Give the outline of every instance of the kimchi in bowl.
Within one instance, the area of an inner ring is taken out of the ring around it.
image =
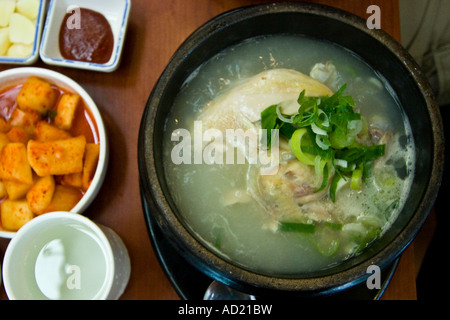
[[[40,68],[14,68],[0,73],[0,149],[2,153],[0,168],[0,237],[12,238],[20,227],[35,217],[48,212],[61,210],[79,213],[83,213],[97,195],[105,177],[108,160],[108,143],[104,124],[99,109],[86,91],[73,80],[57,72]]]

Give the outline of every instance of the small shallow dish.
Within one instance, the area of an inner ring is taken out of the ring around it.
[[[35,76],[51,83],[65,90],[79,94],[85,103],[94,118],[98,133],[98,138],[100,146],[100,153],[96,171],[90,186],[81,199],[77,204],[70,212],[82,214],[95,198],[99,191],[103,183],[107,170],[109,155],[109,145],[105,128],[101,114],[95,103],[86,91],[78,84],[73,80],[64,75],[57,72],[41,68],[27,67],[16,68],[0,72],[0,91],[23,82],[31,76]],[[13,238],[16,232],[13,232],[0,230],[0,237],[5,238]]]
[[[91,70],[95,71],[110,72],[114,71],[119,66],[127,27],[131,4],[130,0],[100,0],[96,1],[84,0],[51,0],[49,5],[48,14],[44,28],[40,50],[40,56],[44,63],[52,65]],[[103,64],[71,60],[63,58],[59,49],[59,34],[61,25],[65,15],[76,7],[90,9],[98,12],[105,16],[111,27],[114,37],[114,48],[110,59],[107,63]]]
[[[0,64],[24,65],[30,65],[36,62],[39,56],[39,50],[41,39],[42,30],[44,25],[47,1],[43,0],[39,0],[39,8],[38,15],[36,19],[36,24],[35,33],[32,52],[30,56],[23,58],[17,58],[4,56],[0,56]]]

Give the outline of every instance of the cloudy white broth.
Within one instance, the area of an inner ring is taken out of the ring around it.
[[[255,272],[271,275],[294,276],[329,268],[362,252],[382,235],[397,217],[408,194],[414,173],[415,150],[408,121],[386,81],[357,56],[341,47],[331,43],[294,35],[275,35],[250,39],[228,48],[200,66],[184,83],[167,119],[164,135],[164,162],[166,179],[179,216],[200,242],[226,260]],[[257,135],[257,149],[247,140],[235,140],[227,147],[227,132],[243,132]],[[262,156],[255,161],[250,160],[251,154],[265,149],[275,162],[262,163]],[[244,163],[239,161],[239,153],[244,149],[246,157]],[[259,129],[275,129],[271,135]],[[235,153],[229,158],[225,157],[231,150]]]

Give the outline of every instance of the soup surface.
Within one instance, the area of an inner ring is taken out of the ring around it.
[[[408,194],[414,171],[414,147],[408,121],[387,82],[356,55],[334,44],[304,37],[289,35],[276,35],[247,40],[223,51],[199,67],[186,81],[176,99],[166,124],[164,143],[165,171],[167,182],[181,218],[196,237],[206,246],[230,262],[259,273],[286,276],[291,276],[329,268],[361,252],[384,233],[397,217]],[[324,108],[332,99],[351,114],[347,119],[344,138],[328,130],[338,119],[327,115]],[[354,151],[363,152],[366,160],[358,164],[351,159]],[[235,138],[239,128],[246,131],[243,139]],[[270,136],[260,128],[278,129]],[[277,121],[275,126],[266,125],[273,117]],[[299,116],[306,125],[303,129],[298,124]],[[287,133],[280,126],[295,129]],[[228,133],[235,133],[230,141]],[[268,144],[267,137],[271,138],[272,145]],[[252,133],[258,138],[252,141]],[[313,116],[316,126],[311,125]]]

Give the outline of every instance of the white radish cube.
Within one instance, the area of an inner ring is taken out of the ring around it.
[[[15,13],[11,15],[9,30],[10,32],[10,41],[13,43],[20,43],[29,45],[33,43],[35,34],[35,26],[32,21],[23,15],[18,13]]]
[[[9,25],[10,18],[11,16],[14,12],[16,4],[16,0],[0,0],[0,27],[5,27]]]
[[[7,28],[0,28],[0,56],[5,56],[10,45],[9,36],[9,29]]]
[[[39,1],[37,0],[18,0],[16,6],[16,12],[17,12],[25,16],[31,20],[35,20],[37,17],[39,9]]]

